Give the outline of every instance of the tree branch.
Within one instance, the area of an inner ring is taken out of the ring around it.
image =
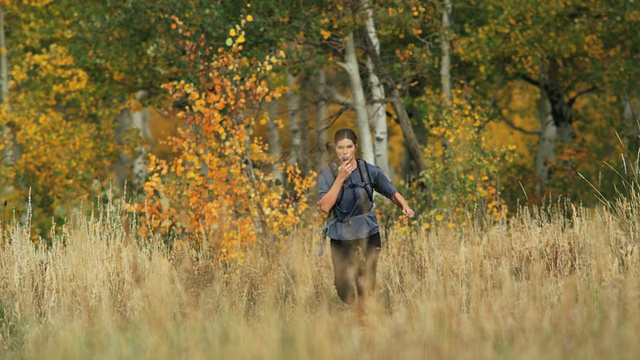
[[[525,129],[517,125],[512,121],[505,116],[500,109],[497,109],[500,116],[504,122],[506,124],[513,129],[522,133],[529,135],[540,135],[542,131],[538,130],[531,130]]]
[[[521,78],[527,82],[537,87],[540,87],[540,83],[537,81],[533,79],[527,75],[521,75]]]
[[[595,85],[582,91],[577,93],[577,94],[570,98],[568,102],[568,106],[570,107],[574,104],[578,97],[593,91],[597,89],[597,88]]]
[[[352,72],[351,71],[349,67],[343,62],[337,61],[335,64],[339,67],[341,68],[348,73]]]
[[[331,97],[332,100],[337,103],[346,106],[353,106],[353,102],[352,99],[342,94],[335,88],[330,88],[328,92],[328,93]]]
[[[343,113],[351,109],[350,108],[349,106],[344,106],[340,109],[326,118],[326,125],[324,128],[320,128],[319,130],[324,131],[326,131],[334,125],[334,124]]]

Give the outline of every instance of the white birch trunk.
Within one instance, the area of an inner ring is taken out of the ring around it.
[[[309,83],[307,77],[303,75],[299,80],[300,86],[300,96],[299,100],[300,106],[299,114],[300,122],[299,126],[300,130],[299,134],[300,142],[298,158],[299,169],[305,174],[307,174],[311,167],[310,154],[310,148],[308,138],[309,130],[309,105],[308,101]]]
[[[384,87],[380,82],[375,70],[373,62],[370,56],[367,56],[367,68],[369,75],[369,81],[371,89],[372,103],[369,107],[370,118],[372,119],[374,134],[374,149],[375,163],[387,176],[392,177],[389,165],[388,156],[388,135]],[[380,44],[377,36],[373,14],[373,9],[370,7],[369,0],[364,0],[363,3],[367,13],[366,28],[366,32],[378,55],[380,52]]]
[[[441,48],[442,52],[440,72],[441,78],[441,90],[444,97],[445,105],[445,116],[450,116],[450,108],[452,104],[452,91],[450,69],[451,66],[449,34],[451,26],[450,20],[451,6],[451,0],[444,0],[442,12],[442,29]],[[452,149],[450,138],[446,136],[442,136],[443,158],[444,163],[450,161]],[[453,191],[453,181],[448,181],[446,188],[446,193],[449,197]]]
[[[146,180],[148,176],[148,162],[146,161],[149,150],[146,145],[143,144],[136,149],[139,155],[133,160],[133,184],[137,187],[142,185]],[[144,108],[140,111],[132,112],[130,113],[131,121],[131,126],[139,131],[140,138],[144,140],[146,139],[150,141],[152,138],[150,126],[149,112],[148,108]]]
[[[391,104],[398,117],[399,122],[406,142],[406,147],[411,155],[411,159],[416,162],[417,171],[421,172],[426,170],[428,166],[422,152],[422,147],[417,138],[399,92],[393,79],[389,74],[381,60],[379,55],[375,51],[369,37],[365,37],[365,50],[372,60],[378,75],[384,82],[388,86],[387,90],[389,95]],[[423,145],[427,145],[424,139]]]
[[[151,130],[150,115],[148,107],[144,107],[141,111],[131,112],[132,127],[138,130],[140,136],[143,141],[142,145],[138,147],[139,156],[134,161],[133,169],[134,175],[133,182],[135,186],[140,186],[145,182],[148,177],[148,165],[147,156],[150,150],[143,140],[146,140],[150,143],[153,139],[153,135]],[[140,102],[148,95],[148,91],[140,90],[136,95],[136,100]]]
[[[9,102],[9,83],[8,60],[8,54],[5,33],[4,19],[5,15],[4,9],[0,7],[0,98],[0,106],[3,106],[8,113],[10,111]],[[0,162],[0,169],[2,174],[7,174],[8,167],[14,164],[20,155],[16,141],[12,131],[8,126],[0,125],[0,146]],[[3,198],[13,192],[14,186],[10,183],[11,179],[1,178],[0,184],[4,184],[1,194]],[[1,222],[7,219],[0,219]],[[3,205],[3,211],[5,210]]]
[[[345,63],[340,63],[340,65],[348,74],[352,91],[353,100],[353,104],[356,114],[356,118],[360,142],[359,146],[363,159],[371,164],[375,164],[375,160],[366,104],[362,83],[359,72],[357,59],[355,51],[354,36],[352,31],[345,40]]]
[[[0,106],[3,106],[7,112],[11,111],[9,100],[9,68],[8,49],[6,41],[5,26],[4,22],[5,14],[4,8],[0,8],[0,50],[1,54],[0,59]],[[6,126],[0,126],[0,142],[3,142],[6,147],[4,150],[4,154],[0,153],[0,171],[5,169],[12,165],[16,164],[23,154],[13,131]],[[28,224],[32,218],[32,206],[30,192],[29,197],[23,205],[23,211],[21,215],[21,224]],[[2,192],[3,197],[7,196],[14,192],[16,186],[12,182],[13,179],[1,179],[8,182]],[[2,215],[4,217],[7,204],[3,202]],[[23,225],[20,225],[16,231],[23,231]]]
[[[137,156],[132,160],[125,152],[121,152],[118,162],[114,166],[119,189],[122,188],[128,176],[129,171],[132,171],[131,181],[136,187],[142,185],[148,176],[148,163],[146,157],[150,150],[144,142],[152,142],[153,136],[151,129],[149,108],[144,108],[135,112],[125,108],[120,114],[117,119],[119,129],[116,133],[116,142],[124,146],[125,139],[123,136],[127,129],[134,129],[138,130],[138,134],[143,143],[136,148]],[[140,101],[147,96],[147,91],[139,91],[136,95],[136,101]]]
[[[9,105],[8,92],[9,94],[9,84],[8,61],[8,54],[6,41],[5,36],[5,31],[4,20],[5,14],[4,9],[0,8],[0,75],[0,104],[7,106]]]
[[[451,62],[450,53],[451,46],[449,41],[451,24],[450,19],[451,8],[452,8],[451,0],[444,0],[442,16],[442,32],[443,32],[441,44],[441,48],[442,52],[440,73],[441,77],[441,88],[446,100],[450,102],[452,99],[452,91],[450,71]]]
[[[573,146],[573,140],[575,137],[575,133],[572,124],[566,123],[561,123],[560,126],[557,126],[558,138],[565,144],[567,148],[572,148]]]
[[[540,93],[540,97],[538,105],[538,113],[540,121],[540,137],[536,159],[535,170],[537,176],[536,193],[538,195],[542,194],[546,183],[549,178],[549,165],[555,161],[555,154],[554,149],[557,136],[557,128],[553,120],[551,113],[551,106],[544,91],[541,88]]]
[[[281,143],[279,128],[279,125],[276,120],[278,120],[278,104],[276,100],[272,100],[268,105],[268,112],[269,116],[267,128],[269,147],[269,155],[275,162],[279,162],[282,158]],[[283,178],[282,174],[279,169],[279,166],[273,166],[272,173],[275,180],[282,182]]]
[[[316,165],[316,170],[319,171],[328,164],[328,158],[327,144],[329,140],[328,137],[328,130],[327,117],[328,111],[327,102],[325,99],[325,95],[327,87],[326,78],[326,71],[321,68],[318,73],[316,82],[317,86],[317,93],[320,94],[320,98],[317,104],[316,114],[317,132],[317,140],[318,162]]]
[[[288,87],[287,100],[288,98],[289,128],[289,132],[291,141],[290,148],[290,154],[288,158],[288,165],[298,164],[301,141],[300,126],[299,103],[298,92],[296,88],[296,78],[290,74],[287,74]]]

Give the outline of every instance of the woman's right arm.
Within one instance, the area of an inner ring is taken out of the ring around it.
[[[348,178],[353,170],[351,165],[345,164],[341,164],[338,169],[338,173],[332,185],[328,192],[323,195],[318,202],[321,211],[328,213],[333,207],[337,201],[341,189],[344,183]]]

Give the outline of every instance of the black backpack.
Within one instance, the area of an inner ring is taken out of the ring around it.
[[[342,189],[341,189],[336,202],[330,214],[333,213],[333,217],[343,221],[349,218],[349,214],[352,212],[353,208],[343,214],[342,215],[337,205],[341,200],[344,194],[345,188],[350,188],[363,187],[367,194],[369,200],[370,206],[361,213],[367,213],[373,206],[373,187],[371,181],[370,175],[366,161],[362,159],[357,159],[358,169],[362,182],[354,184],[352,183],[343,185]],[[337,164],[332,163],[330,167],[333,176],[332,183],[337,176],[338,168]]]
[[[349,215],[352,211],[347,212],[345,217],[341,218],[338,210],[337,209],[337,205],[342,198],[345,187],[364,187],[367,193],[370,204],[368,211],[373,207],[373,188],[367,164],[363,159],[357,159],[358,168],[362,181],[360,184],[349,184],[346,186],[343,185],[335,205],[331,211],[330,210],[327,216],[327,224],[317,231],[322,232],[322,240],[318,252],[318,256],[323,255],[324,246],[329,228],[338,220],[343,221],[348,219]],[[338,172],[338,168],[337,164],[333,163],[330,166],[331,172],[333,176],[331,183],[334,182]]]

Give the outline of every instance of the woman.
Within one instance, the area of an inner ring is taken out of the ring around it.
[[[372,189],[383,195],[402,208],[403,214],[412,218],[415,214],[404,198],[392,185],[382,170],[362,160],[356,160],[357,142],[356,134],[350,129],[340,129],[335,133],[334,142],[336,155],[340,161],[339,165],[323,168],[319,175],[318,184],[320,209],[329,215],[325,233],[331,240],[331,253],[334,270],[334,284],[341,300],[348,304],[352,304],[357,300],[364,301],[374,288],[378,256],[381,249],[381,242],[378,223],[373,211]]]

